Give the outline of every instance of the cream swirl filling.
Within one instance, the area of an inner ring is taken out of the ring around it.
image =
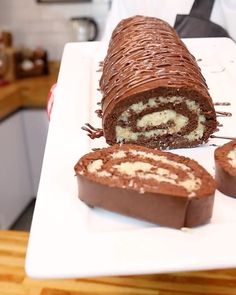
[[[191,197],[195,195],[194,192],[200,188],[202,183],[200,178],[196,177],[193,171],[186,165],[167,158],[166,156],[158,155],[141,151],[130,149],[127,153],[123,151],[119,151],[115,153],[110,154],[109,158],[109,169],[105,170],[103,167],[104,164],[102,159],[98,159],[90,162],[90,163],[87,167],[87,171],[100,177],[110,177],[117,176],[117,172],[122,175],[125,175],[130,178],[132,184],[133,186],[135,177],[142,180],[147,180],[151,179],[156,181],[157,185],[163,182],[182,187],[188,192]],[[180,179],[175,170],[171,171],[166,168],[166,164],[178,170],[183,170],[185,177]],[[138,159],[135,161],[130,161],[129,158],[130,156],[134,156]],[[145,162],[145,159],[154,160],[153,163]],[[113,161],[118,159],[122,160],[118,163]]]
[[[236,168],[236,148],[232,149],[228,154],[227,157],[230,164],[233,168]]]
[[[176,134],[189,123],[189,118],[179,113],[173,109],[168,109],[159,111],[155,111],[151,113],[145,115],[138,119],[136,124],[138,128],[145,129],[140,131],[133,131],[131,126],[129,126],[130,116],[130,112],[134,112],[138,114],[145,110],[149,108],[155,107],[155,108],[166,103],[171,103],[177,105],[184,102],[186,106],[189,111],[194,113],[198,120],[197,127],[188,134],[183,135],[184,138],[190,141],[197,140],[203,137],[205,128],[204,124],[206,120],[204,115],[200,115],[200,110],[199,106],[195,101],[187,99],[183,97],[174,96],[172,97],[166,97],[150,98],[146,103],[140,102],[131,105],[127,110],[122,113],[118,119],[118,121],[126,123],[126,126],[121,126],[117,123],[116,130],[116,138],[117,142],[137,141],[139,136],[143,136],[146,138],[151,138],[157,136],[162,136],[168,134]],[[148,127],[152,127],[152,129],[148,131]],[[174,122],[174,124],[167,124],[171,122]],[[165,127],[162,127],[164,123]]]

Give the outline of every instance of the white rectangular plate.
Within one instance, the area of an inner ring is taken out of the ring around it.
[[[78,199],[78,191],[76,178],[74,174],[74,166],[82,154],[90,151],[92,147],[101,147],[105,145],[104,139],[90,141],[81,127],[86,121],[101,127],[100,119],[96,118],[94,111],[97,107],[95,103],[101,99],[100,94],[97,90],[99,77],[98,62],[103,59],[105,52],[105,45],[98,42],[93,43],[71,43],[66,45],[63,56],[56,92],[53,112],[51,119],[37,199],[30,236],[26,261],[26,271],[29,276],[37,278],[61,278],[109,275],[122,275],[194,270],[231,267],[236,267],[236,199],[227,197],[217,191],[212,219],[209,224],[192,229],[177,230],[158,226],[98,209],[90,209]],[[209,86],[209,89],[214,101],[224,101],[231,102],[231,106],[217,107],[217,110],[232,111],[233,117],[219,118],[223,125],[217,135],[236,136],[236,101],[235,97],[236,73],[236,46],[231,40],[224,38],[212,39],[189,39],[185,40],[187,46],[197,59]],[[206,146],[190,149],[172,151],[193,158],[200,162],[210,173],[214,174],[214,166],[213,153],[215,148],[211,143],[222,144],[227,141],[214,139]]]

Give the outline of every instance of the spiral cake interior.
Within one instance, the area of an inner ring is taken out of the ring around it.
[[[128,147],[107,153],[105,158],[99,151],[95,159],[89,159],[83,163],[83,167],[77,168],[78,174],[88,177],[95,178],[100,182],[120,187],[126,186],[142,193],[146,191],[169,193],[171,185],[174,194],[185,195],[191,197],[195,196],[196,192],[201,189],[203,184],[201,178],[202,174],[196,169],[195,165],[189,159],[175,155],[174,156],[158,151],[153,152],[144,150],[140,150],[135,147],[130,148],[128,144]]]
[[[185,226],[190,227],[206,223],[211,217],[214,199],[215,183],[211,175],[201,166],[194,160],[168,152],[160,151],[141,146],[128,144],[116,144],[111,147],[101,149],[83,156],[78,162],[75,167],[75,171],[77,176],[79,187],[79,198],[88,205],[94,207],[98,207],[158,224],[178,228]]]
[[[141,137],[147,140],[156,136],[171,135],[180,136],[190,141],[198,140],[202,138],[205,130],[205,126],[204,124],[206,120],[205,115],[201,115],[199,105],[194,101],[183,97],[174,96],[170,97],[166,97],[152,98],[148,99],[146,103],[142,101],[131,105],[119,116],[116,127],[116,142],[124,142],[137,141]]]

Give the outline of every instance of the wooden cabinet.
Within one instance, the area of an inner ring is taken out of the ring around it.
[[[10,227],[11,225],[21,213],[33,197],[32,193],[33,189],[29,167],[29,160],[25,146],[25,137],[23,129],[23,120],[21,111],[14,114],[0,123],[0,228],[5,229]]]

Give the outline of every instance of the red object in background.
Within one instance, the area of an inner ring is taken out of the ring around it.
[[[1,79],[0,80],[0,86],[5,86],[9,84],[9,81]]]
[[[47,112],[49,121],[50,121],[51,111],[52,113],[53,106],[55,95],[55,91],[57,84],[54,84],[51,88],[48,95],[47,106]]]

